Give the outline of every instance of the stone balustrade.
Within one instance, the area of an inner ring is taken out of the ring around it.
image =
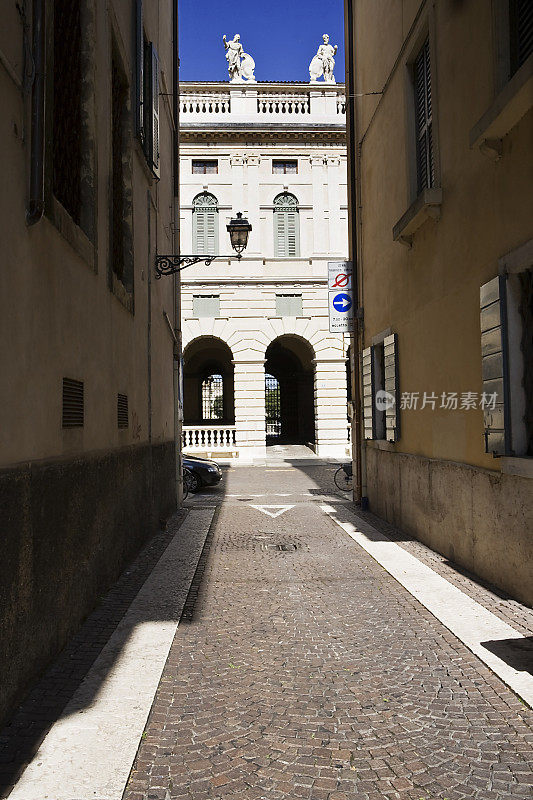
[[[180,96],[180,113],[185,115],[200,114],[229,114],[231,111],[231,102],[229,94],[215,93],[210,94],[182,93]]]
[[[234,451],[236,448],[236,425],[206,425],[200,424],[195,426],[183,425],[183,447],[184,451],[189,452],[215,453],[218,451]]]
[[[310,99],[308,94],[289,95],[287,94],[261,94],[257,99],[257,111],[261,114],[310,114]]]
[[[184,83],[180,84],[180,123],[185,129],[197,124],[205,126],[211,123],[219,125],[224,122],[255,124],[261,125],[277,121],[285,123],[296,123],[305,125],[322,124],[344,125],[345,109],[345,85],[317,84],[307,85],[303,84],[249,83],[224,85],[214,82],[204,87],[197,84]]]

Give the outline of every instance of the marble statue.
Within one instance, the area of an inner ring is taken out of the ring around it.
[[[319,46],[317,53],[312,60],[309,66],[310,78],[310,83],[315,83],[322,75],[324,78],[324,82],[335,84],[335,79],[333,73],[335,62],[334,57],[338,49],[338,45],[333,46],[329,44],[329,34],[323,34],[323,44]]]
[[[256,81],[254,73],[255,63],[253,59],[249,54],[245,53],[241,44],[239,34],[236,34],[233,39],[228,42],[224,34],[223,39],[226,52],[226,59],[228,63],[228,70],[231,82],[242,82],[245,78],[249,82],[255,83]]]

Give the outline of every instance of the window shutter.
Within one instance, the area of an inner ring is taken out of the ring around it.
[[[136,17],[135,21],[136,43],[136,134],[144,148],[145,139],[144,116],[144,40],[143,17],[143,0],[136,0],[135,5],[135,13]]]
[[[295,257],[298,255],[298,220],[296,212],[286,212],[287,242],[287,255]]]
[[[417,158],[417,170],[418,192],[433,186],[435,181],[432,133],[432,105],[430,59],[429,40],[426,40],[414,64],[415,115]]]
[[[362,383],[363,405],[364,427],[364,435],[365,439],[371,439],[375,438],[374,387],[374,369],[372,348],[365,348],[362,354]]]
[[[276,211],[274,215],[275,223],[275,257],[284,257],[287,255],[286,248],[286,235],[285,216],[284,212]]]
[[[480,289],[481,352],[482,358],[482,373],[483,391],[486,397],[497,393],[495,408],[485,407],[483,411],[484,417],[485,451],[497,455],[504,455],[510,452],[510,411],[508,395],[506,290],[505,276],[498,276],[484,285]]]
[[[399,418],[400,414],[398,368],[398,357],[397,334],[392,334],[384,339],[384,390],[394,397],[396,403],[391,408],[387,408],[385,412],[385,417],[386,439],[391,442],[397,441],[400,437],[400,431]]]
[[[205,242],[206,246],[205,253],[214,255],[216,252],[216,247],[217,241],[216,230],[217,214],[213,211],[205,212],[205,226],[206,230],[205,234],[206,238]]]
[[[149,52],[150,78],[150,84],[151,117],[149,127],[149,138],[147,152],[150,166],[154,175],[159,178],[160,174],[159,133],[159,59],[153,43],[150,43],[148,47]]]
[[[205,212],[201,209],[195,209],[193,212],[193,248],[195,254],[201,254],[205,253]]]

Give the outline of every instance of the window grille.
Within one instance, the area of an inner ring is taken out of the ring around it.
[[[299,257],[299,224],[298,201],[294,195],[287,193],[283,193],[274,198],[274,248],[276,257]]]
[[[62,428],[84,427],[84,383],[75,379],[63,378],[62,397]]]
[[[533,4],[532,0],[510,0],[510,15],[511,72],[513,75],[533,52]]]
[[[193,295],[193,316],[197,318],[208,317],[220,317],[220,295]]]
[[[272,165],[272,170],[273,174],[298,174],[298,160],[273,160]]]
[[[303,311],[302,304],[302,294],[276,294],[276,316],[285,317],[291,317],[302,316]]]
[[[112,60],[111,135],[112,157],[111,214],[111,265],[114,273],[129,290],[132,286],[126,286],[125,271],[125,191],[124,182],[125,132],[124,128],[127,110],[128,87],[115,46],[112,47]]]
[[[82,48],[80,4],[79,0],[54,0],[53,9],[54,18],[53,27],[53,139],[52,150],[53,172],[53,193],[77,224],[80,223],[81,207],[82,109],[81,105],[82,89],[82,77],[81,54]]]
[[[223,378],[222,374],[213,374],[206,377],[202,382],[202,416],[203,420],[222,420],[224,415]]]
[[[218,174],[218,160],[192,160],[192,174]]]
[[[281,415],[280,388],[278,380],[272,375],[267,373],[265,376],[265,410],[266,432],[267,437],[279,437],[281,434]]]
[[[118,428],[121,429],[128,428],[129,424],[128,401],[128,395],[117,393],[117,420]]]
[[[212,194],[205,192],[193,198],[193,252],[196,254],[206,254],[213,255],[217,253],[218,247],[218,201]]]
[[[414,63],[415,118],[416,130],[417,178],[418,193],[435,185],[435,174],[432,125],[432,105],[430,60],[429,39],[427,39]]]

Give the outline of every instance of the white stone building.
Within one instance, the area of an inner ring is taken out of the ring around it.
[[[253,227],[242,260],[217,260],[209,266],[201,263],[182,271],[182,306],[184,369],[184,450],[249,460],[264,457],[267,443],[307,443],[321,456],[344,457],[349,453],[346,366],[349,337],[328,332],[327,262],[347,258],[347,202],[344,85],[317,83],[186,83],[181,84],[180,128],[181,190],[181,253],[232,253],[226,225],[240,210]]]

